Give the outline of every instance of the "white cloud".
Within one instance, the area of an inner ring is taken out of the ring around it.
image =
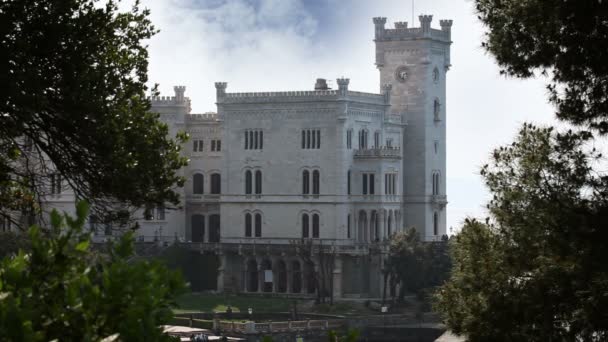
[[[378,92],[378,73],[374,65],[374,52],[372,16],[388,16],[389,21],[411,21],[411,2],[402,0],[366,1],[252,0],[182,1],[152,0],[145,3],[152,11],[152,21],[161,31],[150,43],[150,81],[160,83],[162,93],[171,94],[173,84],[187,85],[187,96],[191,97],[194,113],[215,110],[215,81],[227,81],[229,92],[311,89],[317,76],[331,80],[343,76],[351,78],[350,87],[357,91]],[[466,0],[427,0],[416,2],[416,13],[434,14],[433,26],[438,26],[438,19],[454,18],[452,56],[452,68],[448,74],[448,185],[448,226],[458,227],[466,215],[483,216],[482,204],[488,196],[478,175],[479,167],[485,163],[492,149],[512,140],[520,124],[525,121],[553,122],[552,109],[546,102],[543,80],[511,80],[500,77],[493,59],[485,54],[480,47],[483,28],[474,15],[471,2]],[[313,4],[323,4],[323,11],[313,8]]]

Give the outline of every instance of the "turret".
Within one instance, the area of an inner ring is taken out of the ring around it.
[[[386,17],[373,17],[373,22],[375,26],[375,35],[376,39],[381,38],[384,34],[385,27],[386,21]]]
[[[341,96],[345,96],[346,95],[348,90],[349,80],[348,78],[339,78],[336,80],[339,88],[340,94]]]
[[[215,82],[216,94],[216,98],[219,103],[220,99],[224,97],[226,93],[227,86],[227,82]]]
[[[419,18],[421,28],[424,35],[430,35],[431,28],[431,24],[433,16],[431,15],[420,15]]]
[[[451,40],[451,29],[453,22],[453,20],[440,20],[440,24],[441,28],[442,31],[446,32],[447,37]]]
[[[185,86],[174,86],[175,98],[176,102],[182,102],[184,99],[184,95],[186,88]]]

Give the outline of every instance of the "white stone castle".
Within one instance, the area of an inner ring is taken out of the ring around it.
[[[191,162],[182,172],[187,181],[182,190],[183,209],[172,211],[161,209],[147,210],[141,214],[139,241],[181,241],[202,253],[216,253],[221,261],[217,284],[217,291],[314,295],[319,283],[312,280],[319,269],[318,249],[322,249],[333,256],[331,287],[334,297],[379,297],[383,288],[382,266],[391,234],[414,226],[424,240],[440,239],[446,232],[446,74],[450,67],[451,20],[440,20],[441,29],[431,29],[432,16],[419,16],[420,27],[408,28],[407,22],[396,22],[394,28],[385,28],[386,18],[374,18],[377,67],[380,75],[379,94],[352,91],[346,78],[337,79],[338,89],[329,89],[324,79],[318,79],[313,90],[274,92],[231,93],[226,82],[216,82],[217,113],[192,114],[184,86],[175,87],[175,96],[152,98],[152,107],[169,126],[172,136],[178,131],[186,131],[191,138],[184,150]],[[303,241],[312,241],[314,252],[306,257],[295,246]]]

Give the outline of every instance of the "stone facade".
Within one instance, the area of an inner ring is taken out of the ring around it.
[[[441,21],[441,31],[430,28],[432,16],[420,16],[421,28],[408,28],[406,22],[395,23],[395,29],[385,29],[386,18],[374,18],[377,67],[380,75],[380,92],[376,94],[349,90],[349,79],[337,79],[338,89],[327,89],[320,79],[314,90],[277,92],[230,93],[227,83],[216,82],[217,113],[192,114],[184,86],[175,87],[175,96],[152,98],[152,107],[170,127],[170,134],[185,130],[191,137],[184,150],[191,163],[181,171],[187,180],[182,192],[183,210],[141,212],[139,241],[180,241],[194,249],[219,255],[221,262],[217,285],[219,291],[287,293],[312,296],[320,285],[313,276],[323,271],[323,255],[331,257],[328,273],[334,296],[381,296],[383,287],[382,266],[391,234],[415,226],[426,241],[436,239],[445,234],[446,116],[446,74],[450,66],[450,21]]]

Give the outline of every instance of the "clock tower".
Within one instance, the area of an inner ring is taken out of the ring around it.
[[[408,28],[408,22],[396,22],[393,28],[385,28],[387,18],[379,17],[373,19],[375,27],[376,65],[380,74],[380,88],[391,83],[390,114],[399,114],[405,127],[401,144],[403,166],[401,178],[402,192],[402,206],[405,228],[415,227],[424,240],[436,240],[446,233],[446,207],[447,203],[446,190],[446,78],[450,65],[450,53],[452,20],[440,20],[440,29],[431,28],[432,16],[428,15],[419,15],[420,27]]]

